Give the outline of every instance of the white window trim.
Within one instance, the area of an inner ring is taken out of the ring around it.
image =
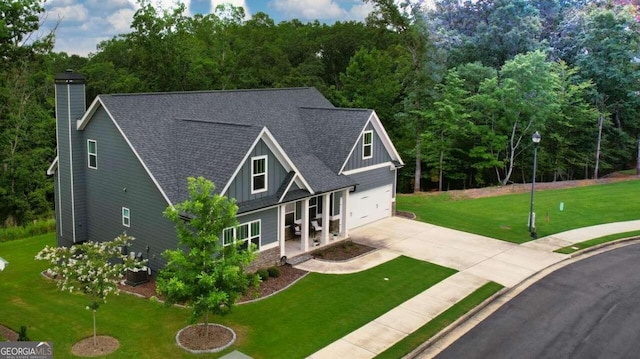
[[[362,158],[365,159],[369,159],[373,157],[373,130],[367,130],[369,131],[364,131],[362,137]],[[367,133],[368,134],[372,135],[370,136],[371,140],[369,144],[368,145],[365,141]],[[365,156],[365,149],[366,147],[370,147],[370,154],[369,156]]]
[[[260,251],[261,243],[262,229],[261,220],[259,219],[253,221],[242,223],[234,227],[228,227],[223,229],[222,240],[223,246],[227,246],[233,243],[239,243],[249,241],[250,243],[252,239],[258,239],[258,246],[257,251]],[[247,227],[247,238],[240,241],[236,241],[237,235],[237,228],[246,225]],[[230,230],[233,236],[233,242],[225,243],[224,233]],[[251,232],[252,225],[252,224],[258,223],[258,227],[260,233],[256,235]]]
[[[97,146],[97,142],[96,140],[88,139],[87,142],[87,162],[88,168],[93,169],[98,169],[97,156],[98,158],[97,151],[98,153]],[[90,143],[94,144],[95,153],[91,153],[90,150]],[[95,157],[95,166],[91,166],[91,156]]]
[[[262,156],[256,156],[251,158],[251,179],[250,177],[251,183],[251,194],[256,194],[268,191],[268,156],[264,155]],[[255,190],[254,186],[254,177],[262,176],[263,174],[265,178],[264,183],[264,188]],[[264,159],[264,173],[260,173],[258,174],[254,173],[254,162]]]
[[[130,209],[126,207],[122,207],[122,212],[121,210],[122,218],[122,222],[123,226],[128,227],[130,227],[130,221],[131,223],[130,214]],[[125,210],[128,214],[126,216],[125,214]]]

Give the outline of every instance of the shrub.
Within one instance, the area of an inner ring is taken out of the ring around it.
[[[25,326],[21,326],[18,335],[18,341],[30,341],[30,339],[27,334],[27,327]]]
[[[265,269],[260,269],[256,271],[256,273],[260,278],[263,281],[267,280],[269,277],[269,272]]]
[[[269,277],[276,278],[278,278],[281,274],[280,268],[273,266],[267,269]]]
[[[19,227],[14,227],[0,228],[0,242],[25,238],[48,233],[54,232],[56,228],[54,219],[43,220],[35,221],[31,224]]]

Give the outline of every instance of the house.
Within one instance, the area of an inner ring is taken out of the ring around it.
[[[235,241],[251,241],[258,246],[262,263],[274,263],[284,256],[290,257],[314,249],[314,236],[321,245],[349,237],[350,229],[393,215],[395,201],[396,171],[403,163],[374,110],[336,108],[314,88],[307,88],[98,95],[87,109],[85,101],[85,78],[81,75],[69,71],[55,76],[57,156],[46,173],[54,177],[58,245],[65,246],[88,240],[100,241],[113,239],[124,231],[136,238],[130,250],[149,259],[150,267],[156,270],[164,264],[161,254],[165,249],[175,249],[177,242],[173,224],[161,215],[166,207],[187,199],[187,177],[203,176],[215,183],[217,192],[237,200],[239,226],[225,230],[221,235],[224,245]]]

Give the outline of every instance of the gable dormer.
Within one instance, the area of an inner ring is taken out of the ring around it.
[[[340,171],[341,174],[347,174],[388,165],[403,165],[401,160],[375,113],[372,113],[369,119],[360,133]]]
[[[246,155],[227,185],[221,193],[231,198],[235,198],[238,203],[270,197],[282,197],[284,193],[280,193],[283,188],[291,188],[291,184],[295,184],[294,188],[302,188],[310,190],[309,186],[292,162],[265,127]]]

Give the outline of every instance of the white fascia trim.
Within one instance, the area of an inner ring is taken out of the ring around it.
[[[364,167],[359,168],[342,172],[343,175],[350,175],[358,173],[365,172],[381,168],[394,166],[393,163],[389,162],[386,162],[382,163],[370,166]]]
[[[397,160],[401,165],[405,165],[398,153],[389,136],[381,122],[378,117],[374,110],[372,113],[369,120],[377,132],[380,137],[383,144],[387,150],[391,154],[391,158]]]
[[[365,124],[343,164],[339,172],[338,173],[339,175],[343,174],[344,169],[355,150],[359,144],[360,140],[370,122],[374,128],[379,136],[385,148],[388,152],[393,160],[397,160],[401,165],[405,165],[395,148],[381,122],[377,116],[377,115],[373,109],[369,118]]]
[[[56,172],[58,167],[58,163],[59,159],[57,155],[56,157],[49,167],[46,172],[47,175],[50,176],[54,175]]]
[[[84,130],[84,129],[88,123],[93,117],[94,114],[101,105],[106,111],[106,108],[99,97],[101,96],[97,96],[92,103],[81,119],[77,121],[76,126],[78,131],[79,130]]]
[[[242,160],[238,165],[236,169],[220,193],[221,195],[225,195],[229,187],[248,159],[259,141],[263,140],[267,146],[274,154],[276,158],[285,169],[287,171],[293,171],[297,174],[296,178],[296,182],[300,187],[304,187],[306,189],[312,194],[314,193],[311,189],[306,180],[301,176],[299,171],[267,128],[264,126],[260,133],[249,148]]]
[[[366,122],[363,127],[358,136],[348,155],[342,165],[339,172],[338,171],[338,175],[342,175],[345,168],[349,160],[358,146],[361,139],[371,119],[371,115],[370,117]]]
[[[99,105],[103,107],[109,117],[116,128],[136,157],[154,184],[165,200],[169,205],[173,207],[173,205],[164,191],[136,150],[130,141],[116,121],[112,115],[107,107],[101,101],[98,96],[89,109],[81,121],[78,122],[78,130],[83,130],[92,117],[86,115],[90,113],[92,115],[95,113]]]
[[[293,183],[296,182],[296,178],[298,175],[299,174],[295,173],[292,179],[287,186],[281,197],[278,199],[278,203],[281,203],[286,195],[290,189]]]
[[[304,188],[312,194],[315,193],[292,161],[268,129],[269,128],[264,127],[261,136],[265,143],[288,172],[292,170],[296,173],[296,182],[299,186]]]

